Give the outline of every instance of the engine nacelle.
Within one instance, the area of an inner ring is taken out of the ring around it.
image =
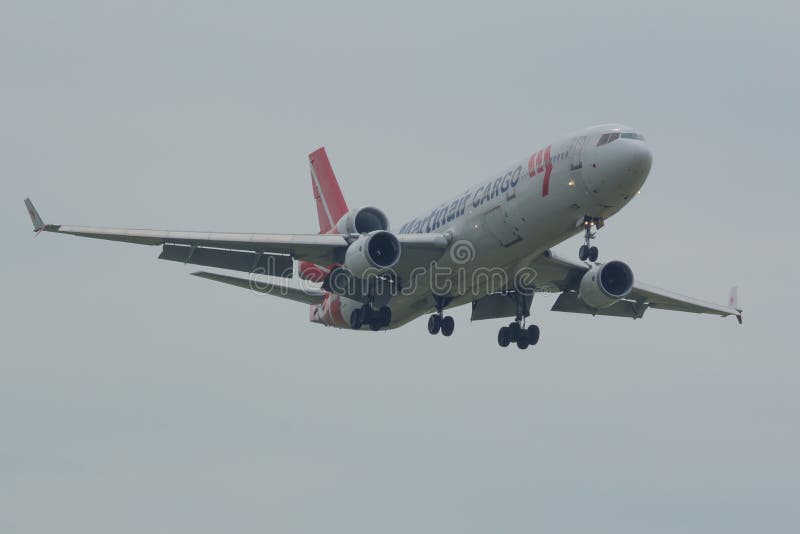
[[[356,279],[363,279],[380,275],[388,271],[397,264],[401,253],[400,242],[393,233],[381,229],[362,235],[349,245],[345,254],[345,260],[343,265]]]
[[[590,308],[599,309],[608,307],[627,296],[633,288],[634,278],[632,271],[626,264],[620,261],[611,261],[601,265],[593,267],[583,275],[579,285],[578,299]]]
[[[365,234],[380,230],[389,230],[389,224],[388,219],[384,213],[375,207],[368,206],[350,210],[337,221],[336,226],[337,232],[341,234]]]

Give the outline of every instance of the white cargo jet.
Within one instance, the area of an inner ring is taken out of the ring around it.
[[[620,261],[598,262],[598,248],[591,243],[599,229],[637,194],[650,172],[652,153],[640,132],[622,125],[610,124],[588,128],[533,152],[530,156],[402,225],[397,231],[391,231],[386,214],[372,206],[348,209],[323,147],[310,154],[312,188],[320,226],[320,234],[218,233],[73,226],[45,224],[28,198],[25,202],[36,230],[162,247],[161,259],[250,273],[247,278],[208,272],[191,273],[197,276],[310,304],[310,322],[347,329],[379,331],[398,327],[429,312],[428,333],[451,336],[455,321],[443,311],[470,302],[473,320],[512,318],[512,323],[499,329],[498,344],[504,347],[514,342],[521,350],[537,343],[541,334],[537,325],[526,325],[535,292],[560,292],[551,309],[555,311],[637,318],[652,308],[743,318],[734,287],[727,305],[709,303],[675,294],[635,280],[631,267]],[[576,261],[556,254],[550,248],[581,232],[585,236]],[[291,278],[296,273],[302,282],[291,285],[278,282],[276,277]]]

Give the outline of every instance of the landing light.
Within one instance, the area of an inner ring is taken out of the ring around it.
[[[568,183],[569,188],[570,187],[574,187],[575,183],[576,182],[572,179],[570,179]]]

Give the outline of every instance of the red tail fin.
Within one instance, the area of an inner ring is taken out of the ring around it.
[[[329,161],[324,146],[309,155],[312,185],[319,221],[320,233],[328,233],[333,229],[336,223],[348,210],[347,206]]]

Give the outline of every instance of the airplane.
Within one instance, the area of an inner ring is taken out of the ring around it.
[[[378,331],[396,328],[429,313],[427,328],[431,335],[452,336],[455,326],[454,319],[444,311],[471,303],[471,320],[513,319],[498,331],[497,344],[525,349],[539,342],[540,328],[527,322],[535,293],[559,293],[551,311],[638,318],[649,308],[736,317],[741,325],[743,312],[738,306],[737,288],[732,288],[727,305],[718,305],[669,292],[635,279],[631,268],[621,260],[599,262],[599,249],[591,243],[605,223],[637,195],[651,170],[652,152],[643,135],[634,129],[617,123],[590,127],[533,151],[529,156],[401,225],[398,231],[391,231],[387,214],[372,205],[349,209],[323,146],[309,155],[312,188],[319,224],[319,234],[220,233],[75,226],[45,224],[29,199],[24,200],[36,233],[50,232],[162,247],[159,259],[250,273],[247,279],[208,271],[193,272],[194,276],[270,294],[310,305],[309,321],[342,329]],[[584,239],[576,260],[560,255],[551,248],[582,232]],[[300,281],[292,285],[277,281],[281,278],[293,278],[295,271]]]

